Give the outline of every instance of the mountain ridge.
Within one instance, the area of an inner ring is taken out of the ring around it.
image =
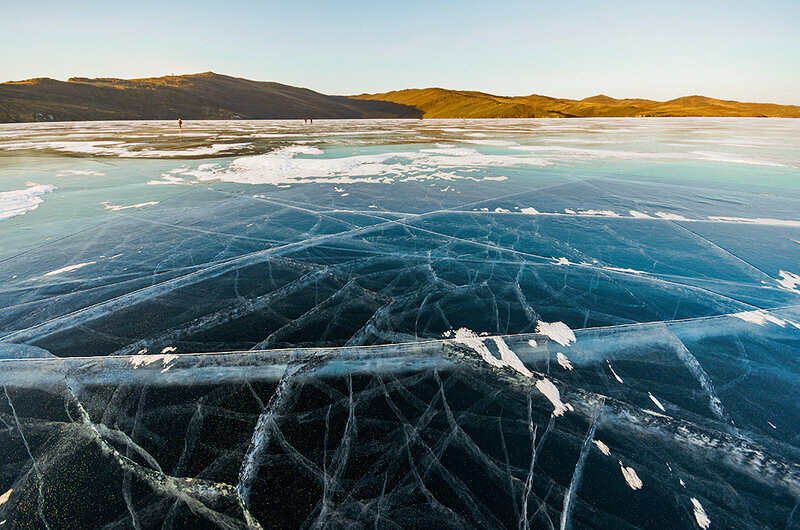
[[[68,81],[40,78],[0,83],[0,122],[70,121],[144,119],[215,119],[462,118],[627,117],[659,116],[664,117],[800,117],[800,106],[721,100],[698,95],[685,96],[664,102],[637,98],[616,99],[602,94],[576,100],[533,94],[525,96],[500,96],[477,91],[455,90],[442,88],[406,89],[374,94],[347,96],[323,94],[310,89],[273,82],[256,81],[207,72],[196,74],[131,79],[71,77]]]

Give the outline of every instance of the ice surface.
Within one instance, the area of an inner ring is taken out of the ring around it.
[[[800,188],[800,126],[793,120],[397,120],[322,122],[185,122],[182,132],[171,122],[0,125],[0,193],[20,212],[0,222],[0,515],[9,527],[176,527],[775,528],[800,528]]]

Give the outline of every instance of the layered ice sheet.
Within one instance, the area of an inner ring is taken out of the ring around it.
[[[13,527],[270,527],[799,528],[800,481],[800,126],[793,120],[611,119],[607,120],[399,120],[316,122],[183,122],[118,122],[0,125],[0,520]]]

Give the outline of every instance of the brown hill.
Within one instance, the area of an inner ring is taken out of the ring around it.
[[[519,96],[500,96],[474,91],[458,91],[439,88],[413,89],[355,96],[331,96],[305,89],[272,82],[261,82],[209,73],[140,79],[72,78],[65,82],[44,78],[0,84],[0,122],[136,119],[298,119],[307,117],[320,118],[485,118],[696,116],[765,117],[800,117],[800,106],[725,101],[699,96],[689,96],[663,102],[640,99],[616,99],[603,95],[577,100],[553,98],[539,95]]]
[[[102,79],[72,78],[65,82],[44,78],[0,84],[0,122],[136,119],[221,119],[342,118],[415,117],[422,115],[416,109],[399,104],[374,100],[357,100],[342,96],[329,96],[307,89],[270,82],[259,82],[216,74],[210,72],[200,74],[141,79]]]
[[[449,90],[437,88],[403,90],[377,94],[363,94],[352,98],[393,102],[414,107],[422,111],[425,118],[508,118],[581,117],[702,116],[727,117],[800,117],[800,106],[740,102],[720,100],[699,96],[689,96],[663,102],[640,99],[615,99],[604,95],[600,95],[580,100],[560,99],[537,95],[523,96],[498,96],[477,92]]]

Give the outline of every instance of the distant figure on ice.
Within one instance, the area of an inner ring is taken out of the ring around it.
[[[179,117],[178,121],[179,129],[182,129],[182,121]]]

